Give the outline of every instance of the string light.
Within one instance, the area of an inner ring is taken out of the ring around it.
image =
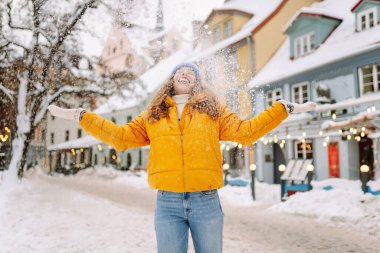
[[[334,119],[336,119],[336,114],[334,112],[332,115],[332,119],[336,120]]]
[[[347,135],[347,139],[350,140],[351,140],[351,135]]]
[[[323,131],[320,131],[319,134],[321,137],[323,135]]]

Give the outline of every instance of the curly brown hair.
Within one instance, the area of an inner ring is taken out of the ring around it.
[[[190,97],[188,103],[190,109],[190,113],[192,113],[196,110],[200,112],[209,115],[213,120],[217,120],[221,115],[223,110],[222,105],[217,96],[210,90],[202,85],[201,81],[198,79],[190,93]],[[149,123],[153,123],[163,118],[168,116],[169,108],[170,107],[165,99],[169,96],[171,97],[175,95],[174,81],[172,76],[158,91],[150,103],[147,108],[147,112],[146,116]]]

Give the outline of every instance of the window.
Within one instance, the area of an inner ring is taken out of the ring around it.
[[[69,141],[69,130],[66,130],[65,133],[65,141]]]
[[[82,136],[82,129],[78,129],[77,134],[77,138],[81,138]]]
[[[368,29],[373,27],[377,24],[376,23],[375,17],[377,17],[376,8],[370,8],[372,9],[368,9],[362,12],[357,14],[357,30],[360,31]]]
[[[228,81],[232,82],[236,81],[237,76],[236,76],[239,65],[237,57],[237,53],[235,50],[231,50],[231,51],[225,54],[225,70],[226,76]]]
[[[228,37],[232,36],[232,21],[230,20],[231,21],[227,21],[224,25],[224,38],[228,38]]]
[[[295,39],[294,44],[294,55],[296,58],[307,54],[310,53],[316,49],[316,44],[315,33],[313,32],[299,37]]]
[[[367,93],[378,92],[380,91],[380,63],[377,64],[369,65],[367,65],[359,68],[358,70],[359,80],[361,92],[362,95]]]
[[[125,66],[128,67],[132,67],[133,63],[133,56],[132,54],[128,54],[125,61]]]
[[[278,89],[271,90],[267,92],[267,102],[270,107],[275,101],[282,99],[282,89],[280,88],[276,88]]]
[[[172,48],[173,50],[177,50],[178,45],[177,44],[177,39],[173,39],[172,42]]]
[[[50,136],[50,140],[51,144],[54,144],[54,133],[51,133]]]
[[[221,40],[221,30],[219,28],[215,28],[213,33],[214,37],[214,42],[217,42]]]
[[[312,159],[313,157],[313,147],[312,140],[305,140],[301,141],[296,141],[295,144],[295,148],[296,158],[299,159]]]
[[[114,53],[116,53],[117,48],[115,46],[112,51]]]
[[[306,102],[310,100],[309,94],[310,94],[309,90],[309,86],[307,82],[306,83],[302,83],[293,85],[292,88],[292,101],[295,103],[299,103],[301,104]]]
[[[116,123],[116,118],[114,117],[112,117],[111,120],[113,123]]]
[[[131,121],[132,121],[132,117],[133,116],[129,115],[127,117],[127,123]]]

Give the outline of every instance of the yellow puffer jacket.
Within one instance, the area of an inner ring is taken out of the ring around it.
[[[130,148],[142,146],[150,144],[150,150],[148,168],[148,181],[151,188],[175,192],[190,192],[217,189],[223,186],[222,158],[219,142],[221,140],[238,142],[244,145],[249,145],[279,125],[288,115],[283,105],[277,102],[257,116],[247,120],[242,120],[225,106],[221,117],[217,120],[212,120],[208,115],[195,111],[191,114],[187,105],[185,105],[181,120],[178,120],[177,105],[171,97],[167,97],[167,102],[169,106],[169,116],[154,123],[148,123],[145,119],[146,111],[142,112],[139,116],[123,126],[119,126],[91,112],[86,112],[80,122],[81,127],[90,134],[120,151]]]

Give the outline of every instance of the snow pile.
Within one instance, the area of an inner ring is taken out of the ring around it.
[[[1,252],[18,252],[22,253],[49,252],[59,253],[74,252],[155,252],[155,241],[153,217],[150,212],[136,211],[93,196],[76,191],[42,180],[24,180],[21,186],[6,193],[0,191],[0,238]]]
[[[312,217],[324,223],[338,226],[342,225],[346,226],[350,226],[364,230],[374,234],[380,233],[380,197],[369,194],[364,195],[361,189],[361,185],[360,181],[352,181],[341,179],[330,179],[313,183],[314,188],[311,192],[297,193],[289,198],[286,202],[276,204],[268,209],[272,211]],[[376,190],[380,189],[380,180],[368,182],[372,189]],[[326,186],[332,186],[331,190],[327,191],[322,188]]]
[[[125,171],[117,170],[110,166],[106,167],[98,166],[99,167],[85,169],[80,171],[72,177],[90,178],[92,177],[96,178],[100,178],[110,180],[114,183],[119,184],[123,184],[135,187],[136,188],[149,188],[147,181],[148,176],[145,171]]]
[[[242,187],[227,185],[219,190],[219,194],[222,202],[226,201],[228,204],[238,206],[259,206],[277,203],[280,201],[280,186],[271,184],[263,183],[255,180],[255,195],[256,199],[257,200],[253,201],[251,187],[249,183],[246,187]]]

